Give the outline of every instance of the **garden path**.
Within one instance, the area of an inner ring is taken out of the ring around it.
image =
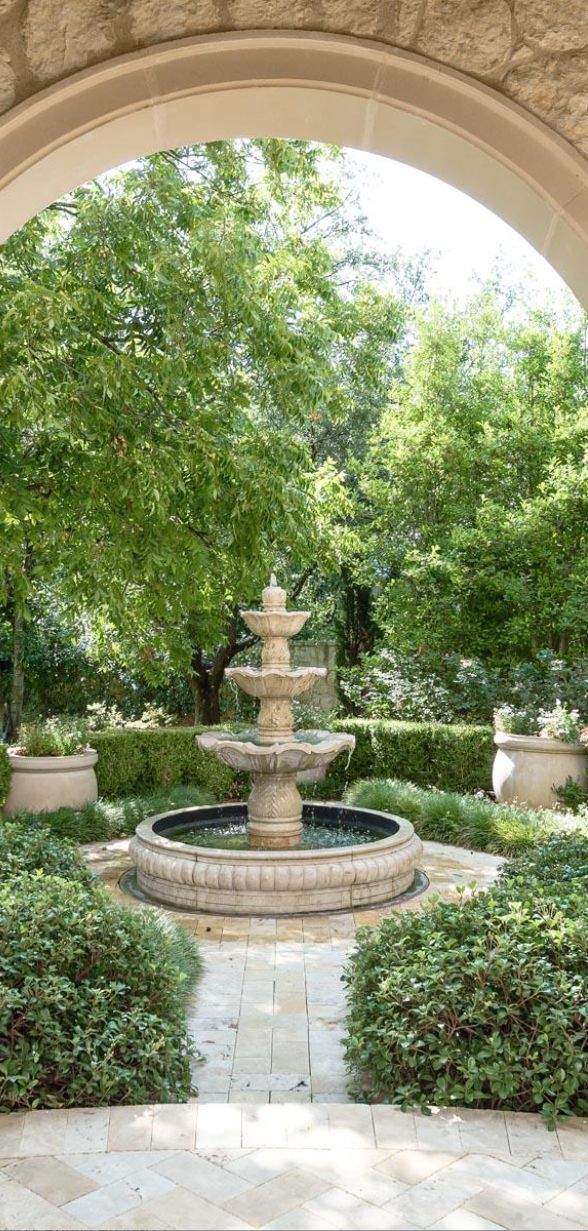
[[[538,1115],[449,1110],[426,1116],[403,1113],[397,1108],[346,1103],[340,1040],[343,1012],[340,970],[358,925],[377,921],[384,912],[323,917],[269,920],[174,916],[198,935],[207,967],[195,1001],[191,1030],[207,1056],[198,1073],[200,1096],[189,1104],[40,1111],[0,1116],[0,1229],[63,1231],[240,1231],[357,1231],[520,1231],[588,1231],[588,1121],[568,1120],[551,1133]],[[426,843],[424,863],[434,891],[452,897],[458,885],[492,883],[499,859]],[[87,858],[117,893],[120,874],[128,865],[125,842],[86,847]],[[404,902],[395,909],[419,909],[424,898]]]
[[[199,1102],[278,1103],[320,1102],[341,1104],[349,1101],[341,1042],[345,1012],[345,991],[340,974],[359,926],[374,924],[394,910],[419,909],[433,892],[449,898],[456,895],[457,887],[475,883],[483,889],[495,879],[501,858],[427,841],[421,863],[431,883],[426,894],[401,900],[395,906],[347,913],[275,919],[206,916],[167,912],[177,921],[197,935],[204,960],[204,971],[196,992],[189,1028],[204,1059],[193,1068]],[[86,846],[87,859],[120,896],[118,880],[129,865],[126,841]]]
[[[550,1133],[537,1115],[452,1110],[425,1118],[388,1106],[320,1104],[280,1105],[195,1104],[40,1111],[0,1116],[0,1225],[15,1231],[88,1231],[167,1231],[236,1231],[259,1227],[267,1231],[397,1231],[516,1231],[531,1228],[547,1231],[580,1231],[588,1227],[588,1121],[567,1121]]]

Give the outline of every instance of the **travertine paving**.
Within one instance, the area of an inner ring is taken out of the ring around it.
[[[205,962],[204,974],[197,988],[190,1027],[203,1060],[193,1067],[199,1102],[297,1103],[313,1101],[343,1103],[349,1100],[341,1041],[345,1011],[345,991],[340,974],[359,926],[374,924],[393,910],[420,909],[432,893],[454,897],[458,886],[487,886],[495,877],[501,861],[498,857],[434,843],[425,843],[423,866],[431,885],[426,895],[401,901],[397,906],[353,913],[275,919],[199,916],[167,912],[197,935]],[[87,858],[118,894],[117,882],[128,865],[126,841],[86,847]]]
[[[454,1231],[542,1228],[548,1231],[579,1231],[588,1227],[588,1122],[572,1121],[549,1133],[537,1116],[451,1111],[425,1116],[405,1114],[393,1107],[353,1105],[191,1105],[34,1112],[0,1117],[0,1226],[13,1229],[138,1229],[142,1231],[259,1228],[275,1231],[415,1228]]]
[[[206,1059],[194,1069],[200,1093],[189,1104],[44,1111],[0,1116],[0,1230],[116,1231],[206,1231],[259,1228],[269,1231],[344,1231],[348,1230],[514,1231],[531,1228],[548,1231],[588,1231],[588,1121],[568,1121],[550,1133],[539,1116],[433,1109],[432,1116],[405,1114],[395,1107],[350,1104],[347,1100],[341,1038],[344,1007],[340,971],[358,926],[376,922],[387,911],[277,920],[173,916],[199,936],[206,967],[196,995],[190,1027]],[[460,885],[488,885],[496,875],[499,859],[427,843],[424,863],[433,891],[451,897]],[[128,863],[125,842],[86,847],[87,858],[118,894],[118,879]],[[403,903],[394,909],[421,909],[423,898]]]

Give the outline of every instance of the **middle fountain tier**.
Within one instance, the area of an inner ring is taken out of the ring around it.
[[[355,737],[347,733],[333,733],[321,730],[294,730],[292,699],[305,693],[320,678],[327,674],[324,668],[304,667],[293,669],[290,664],[289,638],[300,632],[311,613],[286,610],[287,591],[278,586],[273,574],[270,583],[262,592],[262,611],[243,611],[241,615],[250,630],[262,639],[261,668],[241,667],[227,669],[226,675],[247,693],[259,699],[261,703],[256,730],[237,734],[221,731],[210,731],[198,736],[198,745],[235,769],[252,774],[253,784],[247,805],[247,836],[252,847],[271,849],[292,848],[300,845],[303,829],[303,803],[297,787],[297,778],[300,772],[322,770],[343,750],[352,751],[355,745]]]

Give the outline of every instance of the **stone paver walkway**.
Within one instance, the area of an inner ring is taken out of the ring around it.
[[[492,882],[502,861],[494,856],[427,842],[422,863],[431,883],[428,893],[391,907],[341,914],[275,919],[195,916],[169,911],[172,917],[197,935],[206,966],[197,989],[190,1029],[204,1060],[193,1069],[199,1101],[253,1103],[347,1102],[346,1073],[341,1042],[345,1012],[345,991],[340,975],[359,926],[376,923],[394,910],[419,909],[432,893],[453,897],[459,887],[475,882],[482,889]],[[121,874],[128,866],[127,843],[119,842],[85,848],[88,860],[115,890]]]
[[[435,1231],[493,1231],[536,1228],[548,1231],[579,1231],[588,1227],[588,1122],[572,1121],[549,1133],[537,1116],[449,1111],[427,1117],[403,1113],[394,1107],[333,1104],[298,1106],[189,1105],[37,1112],[0,1117],[0,1225],[5,1228],[63,1231],[140,1229],[144,1231],[205,1231],[259,1228],[275,1231],[431,1229]]]
[[[291,919],[238,919],[172,914],[200,940],[206,969],[197,991],[190,1027],[206,1058],[194,1071],[200,1095],[188,1104],[29,1112],[0,1117],[0,1231],[110,1231],[207,1231],[258,1228],[274,1231],[396,1231],[495,1231],[534,1228],[546,1231],[588,1231],[588,1121],[568,1121],[550,1133],[538,1116],[454,1110],[415,1116],[387,1106],[367,1106],[347,1103],[341,1045],[344,1005],[340,971],[359,925],[377,922],[389,910]],[[474,879],[481,888],[495,879],[499,859],[427,843],[423,863],[434,891],[447,898]],[[86,847],[86,857],[118,895],[118,879],[128,865],[125,842]],[[420,909],[426,897],[403,903],[394,909]]]

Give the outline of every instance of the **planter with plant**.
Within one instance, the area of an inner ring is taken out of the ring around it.
[[[537,711],[503,706],[494,714],[496,731],[494,742],[497,748],[493,766],[493,788],[498,802],[509,803],[515,801],[538,807],[554,807],[560,798],[562,784],[577,783],[581,790],[586,784],[586,729],[582,725],[578,710],[569,709],[558,700],[553,709]]]
[[[98,792],[95,768],[98,753],[89,746],[88,724],[78,719],[53,719],[40,723],[25,724],[21,729],[19,743],[8,752],[11,771],[10,787],[4,810],[6,815],[21,812],[39,813],[66,806],[78,807],[96,800]]]

